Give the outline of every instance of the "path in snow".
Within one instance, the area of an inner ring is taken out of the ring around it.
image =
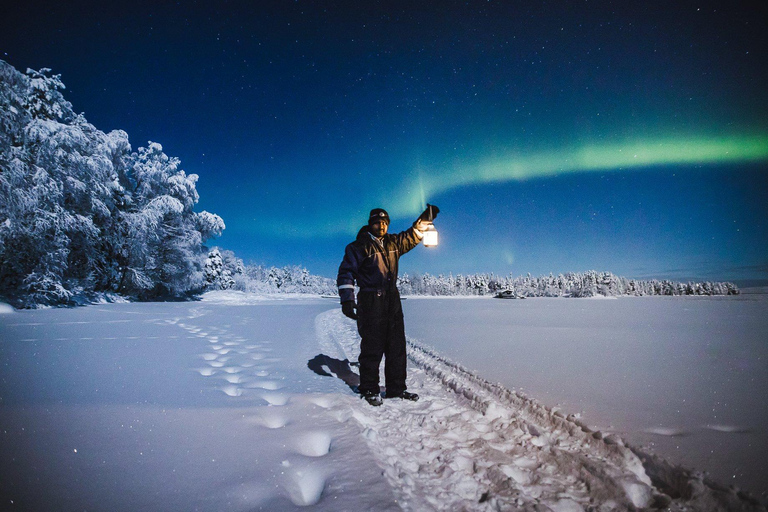
[[[401,494],[401,502],[405,510],[424,510],[427,504],[437,510],[483,510],[508,509],[569,511],[574,510],[620,510],[636,507],[712,510],[722,509],[745,510],[761,508],[730,491],[657,460],[646,459],[647,473],[640,458],[617,437],[594,432],[579,422],[524,396],[483,380],[425,347],[409,341],[409,357],[413,364],[409,372],[410,389],[421,394],[421,401],[414,403],[399,400],[385,401],[384,407],[372,408],[359,404],[354,407],[353,416],[364,429],[363,434],[382,465],[391,484]],[[359,350],[359,339],[354,326],[337,311],[330,311],[317,316],[316,327],[321,347],[326,355],[340,359],[356,360]]]

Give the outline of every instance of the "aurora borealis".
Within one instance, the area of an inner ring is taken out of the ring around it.
[[[412,199],[410,213],[419,212],[427,196],[437,195],[445,191],[469,185],[486,184],[559,176],[576,173],[597,172],[620,172],[625,170],[686,165],[733,164],[768,161],[768,137],[742,137],[726,139],[700,139],[650,141],[644,142],[634,141],[624,144],[609,144],[562,150],[536,155],[515,155],[474,165],[461,166],[447,172],[437,173],[438,179],[422,180],[418,196]]]
[[[228,227],[218,244],[247,260],[272,265],[303,264],[313,272],[333,277],[344,249],[371,208],[384,207],[391,213],[394,230],[404,229],[427,201],[440,205],[440,248],[414,251],[403,263],[404,272],[483,272],[536,274],[599,269],[631,277],[768,280],[768,104],[768,29],[762,8],[750,3],[691,2],[625,5],[607,1],[329,2],[281,1],[251,2],[72,2],[60,5],[33,0],[1,7],[0,57],[20,69],[50,67],[69,86],[64,96],[100,130],[125,129],[134,147],[155,141],[181,160],[183,170],[199,175],[200,208],[221,214]]]

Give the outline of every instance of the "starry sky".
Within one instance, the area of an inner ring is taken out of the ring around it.
[[[0,57],[19,69],[50,67],[68,85],[64,96],[100,130],[125,129],[134,148],[158,141],[169,155],[180,157],[185,172],[199,174],[200,208],[220,214],[228,225],[223,237],[208,243],[232,250],[247,262],[271,265],[299,264],[318,274],[334,278],[344,250],[373,207],[387,208],[392,219],[390,231],[406,229],[428,202],[439,205],[440,247],[416,249],[401,261],[401,272],[540,274],[596,269],[636,278],[713,279],[745,283],[768,279],[768,32],[766,10],[756,2],[470,1],[378,1],[40,2],[4,2],[0,8]]]

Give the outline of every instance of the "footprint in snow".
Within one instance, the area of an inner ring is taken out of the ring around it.
[[[290,500],[297,506],[308,506],[317,504],[320,500],[326,484],[326,479],[324,474],[316,469],[312,468],[291,468],[286,473],[286,480],[284,486]]]
[[[320,457],[329,453],[332,439],[329,433],[322,431],[312,431],[301,434],[294,439],[293,447],[296,452],[302,455],[310,457]]]
[[[324,409],[328,409],[334,405],[334,400],[332,397],[324,396],[319,396],[310,398],[310,402]]]
[[[289,423],[287,418],[282,414],[276,412],[272,409],[267,409],[257,415],[246,418],[246,421],[270,429],[275,429],[284,427]]]
[[[222,378],[231,384],[239,384],[243,382],[243,378],[239,375],[237,374],[229,374],[222,377]]]
[[[252,388],[258,388],[268,390],[272,390],[272,391],[280,389],[284,387],[284,385],[276,381],[261,380],[249,383],[247,387]]]
[[[269,405],[278,406],[282,406],[286,404],[289,399],[288,395],[281,393],[277,393],[265,392],[260,395],[262,399],[263,399],[269,403]]]
[[[229,386],[226,386],[219,389],[229,396],[234,397],[242,396],[243,390],[237,386],[233,385]]]
[[[687,431],[677,428],[673,427],[655,427],[644,430],[644,432],[657,435],[673,437],[680,437],[690,435]]]
[[[703,428],[719,432],[728,433],[749,433],[751,430],[748,428],[731,425],[707,424]]]

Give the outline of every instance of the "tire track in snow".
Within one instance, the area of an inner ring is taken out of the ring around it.
[[[443,357],[432,349],[409,339],[409,388],[420,393],[422,399],[416,403],[386,399],[383,407],[373,409],[361,400],[350,397],[352,416],[363,428],[363,435],[379,462],[405,510],[543,510],[566,511],[591,510],[630,510],[644,508],[664,508],[672,510],[761,510],[732,493],[716,489],[686,472],[687,479],[679,481],[682,474],[659,462],[646,461],[655,479],[652,483],[639,456],[618,437],[593,431],[573,416],[566,416],[523,395],[487,381]],[[359,353],[359,338],[354,325],[334,309],[315,318],[319,344],[325,355],[355,361]],[[690,491],[677,492],[684,483]],[[671,493],[673,497],[661,492],[659,488]]]
[[[409,357],[415,365],[410,372],[411,387],[422,394],[421,402],[385,401],[384,407],[375,410],[360,402],[355,404],[353,416],[364,427],[364,436],[379,459],[393,487],[401,491],[404,508],[418,510],[427,505],[436,510],[519,508],[524,509],[581,510],[599,501],[613,507],[645,506],[652,500],[652,491],[639,460],[623,447],[604,443],[574,423],[531,405],[529,400],[522,398],[514,402],[502,400],[502,392],[422,346],[409,340]],[[317,322],[321,346],[330,348],[335,344],[339,353],[353,361],[357,355],[358,337],[353,325],[333,310],[319,316]],[[592,445],[601,445],[605,448],[597,451]],[[578,430],[583,436],[568,435]]]

